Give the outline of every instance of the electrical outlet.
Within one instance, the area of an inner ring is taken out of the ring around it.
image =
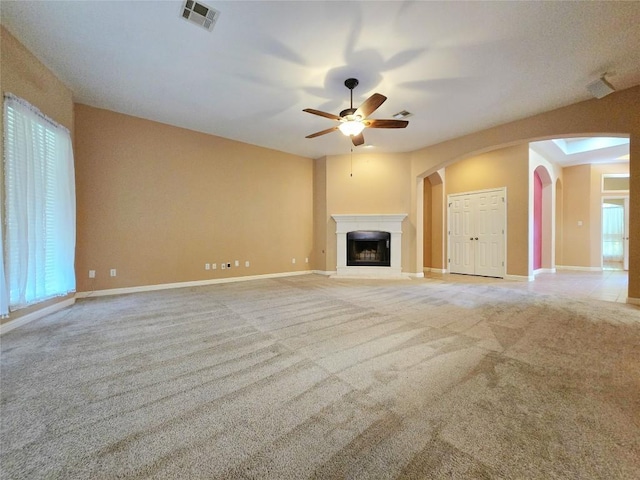
[[[210,266],[211,267],[209,263],[206,263],[205,266],[205,270],[210,270]]]
[[[245,267],[250,267],[250,263],[249,261],[245,261]]]
[[[305,259],[305,263],[309,263],[309,259],[307,256]]]
[[[112,277],[116,277],[117,274],[116,269],[110,269],[110,276]]]
[[[296,259],[294,258],[292,258],[292,264],[295,264],[296,263]]]
[[[221,269],[224,270],[225,270],[226,266],[226,264],[222,263],[221,265]]]
[[[227,263],[227,268],[230,269],[231,267],[231,263]]]
[[[89,278],[95,278],[96,274],[96,271],[94,270],[89,270],[88,274]]]
[[[240,262],[237,260],[235,260],[234,265],[235,263],[235,267],[239,267],[240,266]]]
[[[217,264],[215,263],[212,264],[212,269],[215,270],[217,269]]]

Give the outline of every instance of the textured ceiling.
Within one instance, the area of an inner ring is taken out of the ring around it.
[[[590,98],[585,86],[607,70],[609,80],[618,90],[640,84],[640,2],[471,2],[205,1],[222,13],[212,33],[181,19],[181,2],[127,1],[21,1],[2,1],[2,23],[71,88],[78,102],[312,158],[349,152],[352,143],[338,132],[308,140],[303,136],[335,125],[332,120],[301,112],[304,107],[336,113],[349,106],[349,93],[342,83],[350,76],[361,80],[353,95],[356,106],[375,91],[389,98],[371,117],[386,118],[403,109],[413,113],[405,130],[365,129],[365,138],[375,152],[410,151],[451,138]]]

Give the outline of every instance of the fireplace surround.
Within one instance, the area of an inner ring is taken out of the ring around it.
[[[409,276],[402,274],[401,262],[402,256],[402,222],[408,214],[335,214],[331,216],[336,222],[336,277],[405,278]],[[353,240],[360,243],[353,251],[354,245],[348,241]],[[356,258],[349,259],[349,252],[356,253]]]

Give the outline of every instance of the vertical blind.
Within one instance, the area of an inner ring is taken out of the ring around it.
[[[46,117],[27,102],[9,94],[4,99],[4,173],[5,198],[4,213],[5,222],[2,243],[4,268],[1,276],[4,304],[0,305],[2,314],[57,296],[65,295],[75,290],[74,256],[75,252],[75,184],[72,145],[69,131]]]

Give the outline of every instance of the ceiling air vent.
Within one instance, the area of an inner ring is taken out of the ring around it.
[[[204,28],[211,32],[215,24],[218,19],[220,12],[200,2],[192,0],[187,0],[183,3],[182,12],[182,17]]]
[[[397,113],[393,115],[393,118],[396,119],[403,119],[412,116],[412,113],[409,112],[405,110],[402,111]]]

